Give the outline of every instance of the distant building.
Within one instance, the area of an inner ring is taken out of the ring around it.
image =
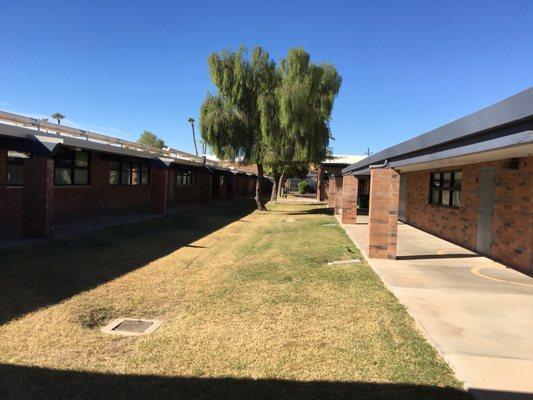
[[[54,217],[58,215],[133,207],[146,206],[155,214],[165,214],[168,204],[200,203],[207,204],[213,199],[231,199],[243,196],[251,196],[255,191],[256,175],[252,172],[225,166],[220,163],[174,149],[159,149],[113,137],[0,111],[0,224],[4,227],[9,224],[20,224],[25,237],[50,237],[53,231]],[[265,177],[264,190],[267,194],[272,184]]]

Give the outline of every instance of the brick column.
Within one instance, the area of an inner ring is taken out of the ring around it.
[[[199,173],[201,178],[200,182],[199,182],[201,186],[201,203],[207,205],[211,203],[212,195],[212,175],[205,171],[203,171]]]
[[[358,184],[358,178],[352,175],[344,175],[342,179],[342,223],[349,224],[356,224],[357,210]]]
[[[327,203],[327,204],[329,208],[333,208],[335,207],[336,187],[335,182],[336,178],[332,176],[329,180],[328,190]]]
[[[51,238],[53,231],[54,195],[54,163],[53,159],[41,157],[33,157],[24,160],[24,176],[23,199],[23,236],[28,237],[38,237]]]
[[[374,258],[396,259],[397,241],[397,223],[398,217],[399,195],[400,178],[399,173],[392,169],[380,169],[371,169],[370,188],[369,234],[369,257]]]
[[[152,168],[151,185],[151,210],[152,214],[165,214],[167,210],[168,198],[168,180],[169,172],[168,168],[161,168],[155,167]]]
[[[323,170],[320,166],[317,170],[317,189],[316,193],[318,202],[319,201],[323,201],[325,199],[324,192],[324,187]]]

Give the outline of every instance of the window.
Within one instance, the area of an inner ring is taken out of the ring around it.
[[[150,169],[148,165],[144,165],[137,162],[121,161],[110,161],[109,184],[112,185],[149,185],[150,179]]]
[[[116,161],[110,161],[110,167],[109,184],[112,185],[120,185],[121,179],[120,181],[121,169],[120,162]]]
[[[62,149],[54,156],[55,170],[55,185],[61,186],[68,185],[89,185],[89,177],[90,155],[88,151],[77,151],[66,149]]]
[[[197,181],[196,180],[196,172],[192,170],[188,170],[186,171],[182,170],[178,170],[177,172],[176,170],[176,184],[177,186],[188,185],[195,185]]]
[[[24,153],[13,152],[9,151],[8,153],[6,170],[7,174],[6,183],[7,186],[23,186],[23,159],[29,157]]]
[[[142,165],[141,168],[141,185],[148,185],[150,180],[150,173],[149,166],[145,165]]]
[[[431,204],[441,205],[455,207],[460,207],[460,199],[462,179],[462,171],[451,171],[449,172],[440,172],[431,174],[430,201]]]

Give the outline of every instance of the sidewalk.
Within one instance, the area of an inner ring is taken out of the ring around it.
[[[428,339],[448,362],[472,394],[481,399],[533,399],[533,279],[482,256],[405,224],[398,223],[398,260],[368,259],[368,216],[358,216],[356,225],[341,225],[388,288],[408,310]]]

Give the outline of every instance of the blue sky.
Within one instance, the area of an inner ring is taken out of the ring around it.
[[[278,61],[290,47],[303,46],[316,62],[329,61],[336,66],[343,78],[343,84],[336,102],[332,121],[333,149],[337,154],[360,154],[368,148],[375,151],[459,118],[533,85],[533,0],[483,1],[252,1],[48,1],[0,0],[0,109],[35,116],[47,116],[58,110],[67,116],[69,124],[135,140],[144,129],[151,130],[175,147],[190,151],[193,147],[187,117],[197,118],[200,105],[208,91],[214,91],[208,75],[206,59],[211,52],[240,46],[262,45]]]

